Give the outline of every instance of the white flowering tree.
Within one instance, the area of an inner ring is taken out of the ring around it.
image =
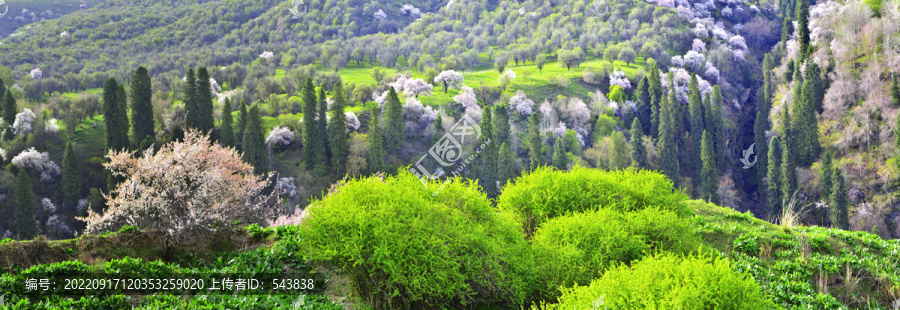
[[[40,181],[46,183],[52,182],[54,178],[60,175],[60,169],[58,165],[50,159],[48,152],[39,152],[33,147],[24,151],[17,155],[12,159],[12,163],[17,166],[26,170],[31,174],[39,177]]]
[[[13,125],[13,132],[17,135],[24,135],[29,133],[33,130],[36,116],[31,109],[26,108],[21,112],[16,115],[15,121]]]
[[[95,234],[116,230],[125,224],[161,234],[164,239],[167,252],[188,238],[196,238],[218,229],[228,229],[233,221],[264,224],[280,201],[277,191],[269,194],[263,193],[268,184],[266,177],[254,175],[252,166],[241,161],[241,156],[235,149],[222,147],[197,131],[191,130],[186,132],[183,141],[165,145],[156,153],[147,153],[140,157],[135,156],[134,152],[113,152],[108,155],[110,162],[103,165],[116,177],[126,178],[106,197],[108,208],[102,215],[89,210],[88,216],[78,219],[87,223],[86,234]]]
[[[428,94],[430,95],[433,90],[433,85],[430,84],[421,79],[406,79],[403,87],[403,91],[409,96],[417,97],[421,94]]]
[[[289,128],[280,126],[276,126],[269,132],[265,141],[267,145],[272,146],[282,146],[291,144],[294,140],[295,136],[293,132]]]
[[[347,120],[347,132],[354,131],[358,130],[361,125],[361,123],[358,118],[356,114],[353,112],[345,112],[345,113]]]
[[[474,93],[474,90],[468,87],[463,87],[463,91],[459,94],[453,97],[454,101],[462,106],[464,113],[472,117],[474,121],[480,122],[482,114],[482,108],[477,104],[477,100]]]
[[[446,71],[442,71],[439,75],[434,78],[434,82],[443,85],[444,91],[446,94],[449,87],[459,88],[464,78],[462,74],[454,70],[448,70]]]
[[[526,116],[531,114],[534,104],[534,102],[528,98],[522,90],[518,90],[516,94],[510,98],[510,107],[521,115]]]

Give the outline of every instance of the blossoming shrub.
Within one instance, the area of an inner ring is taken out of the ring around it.
[[[534,270],[527,243],[512,218],[499,214],[476,183],[458,178],[448,180],[445,185],[436,181],[428,182],[427,188],[411,173],[403,171],[396,176],[384,177],[374,176],[352,180],[334,188],[328,196],[310,205],[299,232],[301,247],[307,259],[336,267],[349,275],[358,294],[377,309],[388,308],[410,308],[433,309],[464,305],[467,309],[482,304],[524,304],[530,296],[530,273]]]
[[[679,216],[672,211],[649,208],[634,212],[621,212],[609,209],[601,209],[557,217],[549,220],[536,230],[533,240],[533,244],[537,257],[540,274],[546,285],[544,292],[549,294],[545,299],[552,298],[560,286],[570,287],[574,284],[587,285],[594,279],[603,275],[604,271],[621,263],[630,263],[650,253],[659,252],[672,252],[682,254],[689,254],[696,251],[700,245],[700,240],[692,228],[690,220]]]
[[[526,234],[532,235],[536,228],[551,218],[576,212],[603,209],[622,211],[636,211],[653,207],[672,211],[680,215],[686,215],[690,212],[685,205],[687,195],[673,188],[673,184],[664,175],[654,172],[630,168],[616,171],[609,171],[586,168],[575,168],[568,172],[544,167],[516,179],[512,185],[507,185],[499,198],[498,207],[502,210],[515,213]]]
[[[610,270],[587,286],[580,286],[564,289],[558,304],[548,305],[544,309],[554,310],[585,309],[598,304],[600,309],[710,309],[774,309],[775,305],[761,290],[758,284],[746,274],[735,272],[728,260],[717,256],[712,257],[694,256],[683,257],[670,254],[661,254],[648,257],[632,266],[622,265]]]

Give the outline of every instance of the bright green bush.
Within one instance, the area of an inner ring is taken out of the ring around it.
[[[699,257],[691,256],[684,258],[670,254],[661,254],[646,258],[630,267],[623,265],[612,269],[588,286],[577,286],[564,290],[558,304],[544,306],[545,309],[591,309],[595,304],[601,309],[772,309],[776,307],[761,290],[758,284],[747,275],[735,272],[728,260],[720,257]]]
[[[539,168],[531,173],[518,177],[513,184],[505,186],[497,204],[501,210],[515,213],[526,234],[531,235],[537,227],[551,218],[576,212],[600,209],[601,208],[622,211],[636,211],[652,207],[673,211],[680,215],[687,215],[689,211],[684,202],[688,197],[682,192],[674,189],[671,181],[661,174],[645,170],[638,170],[631,168],[615,171],[609,171],[586,168],[575,168],[568,172],[547,168]]]
[[[594,279],[603,275],[604,271],[621,263],[629,263],[639,259],[648,253],[662,251],[688,254],[698,249],[700,245],[700,238],[694,234],[689,219],[679,217],[673,212],[653,208],[639,211],[626,213],[605,209],[572,214],[551,219],[539,228],[533,237],[533,245],[539,261],[538,267],[545,283],[545,298],[552,298],[560,286],[570,287],[575,284],[587,285]]]
[[[531,295],[529,289],[534,268],[528,245],[513,219],[498,212],[475,183],[458,178],[442,183],[435,181],[429,182],[427,188],[409,172],[401,171],[399,175],[381,178],[375,176],[348,181],[323,199],[310,204],[308,217],[302,224],[299,232],[300,248],[310,261],[328,263],[349,275],[359,296],[378,308],[443,308],[453,305],[494,304],[523,305]]]

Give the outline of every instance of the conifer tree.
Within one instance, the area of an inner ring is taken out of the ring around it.
[[[2,103],[2,107],[3,113],[2,117],[5,125],[6,124],[9,126],[14,123],[16,115],[18,112],[18,108],[16,102],[11,90],[7,90],[3,98]]]
[[[780,213],[783,199],[781,187],[782,155],[782,148],[779,138],[776,136],[771,139],[767,156],[768,157],[767,178],[766,188],[767,190],[766,196],[767,200],[767,212],[770,217]]]
[[[385,148],[388,153],[397,154],[403,146],[405,137],[405,132],[404,123],[402,115],[402,107],[396,91],[391,87],[387,100],[387,112],[385,115]]]
[[[223,106],[222,115],[222,120],[220,126],[220,144],[225,147],[235,147],[235,140],[233,124],[232,106],[229,98],[225,98]]]
[[[829,202],[833,188],[833,180],[834,176],[833,173],[834,171],[832,167],[833,165],[833,160],[831,152],[826,151],[823,157],[822,166],[821,165],[822,173],[821,194],[820,196],[824,202]],[[818,209],[818,215],[820,223],[824,223],[825,215],[823,209]]]
[[[796,170],[796,160],[795,158],[797,150],[793,130],[790,129],[792,124],[791,115],[784,109],[783,117],[784,143],[784,147],[782,151],[781,174],[782,206],[788,203],[797,189],[798,188]]]
[[[704,111],[700,92],[697,79],[695,74],[691,74],[691,79],[689,85],[689,102],[690,120],[691,152],[691,159],[692,177],[694,188],[698,190],[701,182],[701,174],[703,166],[705,162],[702,157],[701,151],[701,142],[706,129],[704,126]],[[710,150],[714,151],[711,145]]]
[[[650,72],[650,76],[648,80],[648,87],[650,95],[651,107],[650,127],[648,133],[653,139],[658,139],[659,133],[660,113],[662,102],[664,95],[661,83],[661,78],[659,70],[656,66],[649,66]]]
[[[131,90],[131,107],[132,131],[136,145],[140,150],[144,150],[150,147],[155,141],[155,126],[153,114],[153,108],[151,99],[152,95],[152,88],[150,76],[146,68],[140,66],[135,72],[132,78],[130,92]]]
[[[784,18],[782,24],[781,31],[782,29],[780,41],[786,44],[786,43],[790,38],[793,33],[793,24],[791,19],[789,18]]]
[[[811,105],[816,113],[822,113],[824,109],[824,100],[825,92],[828,87],[825,80],[823,79],[820,67],[814,61],[809,61],[806,66],[806,70],[804,70],[804,86],[807,91],[805,98]]]
[[[127,112],[123,109],[125,101],[121,98],[124,94],[124,88],[121,88],[114,78],[110,78],[104,83],[103,94],[103,111],[105,120],[107,149],[109,150],[120,151],[127,148],[129,143],[127,133],[128,133]]]
[[[806,59],[809,55],[810,40],[809,19],[809,0],[797,0],[797,8],[796,16],[798,23],[798,39],[800,59]]]
[[[537,112],[531,114],[529,121],[529,125],[528,144],[531,169],[533,170],[546,164],[542,148],[543,148],[543,140],[540,131],[540,119]]]
[[[444,134],[443,122],[442,117],[440,112],[439,112],[435,120],[434,125],[434,131],[432,135],[432,144],[433,144],[439,141]]]
[[[614,131],[611,136],[609,167],[610,170],[617,170],[626,168],[631,164],[628,149],[629,147],[622,132]]]
[[[125,89],[125,83],[121,84],[118,84],[117,95],[118,105],[117,103],[118,113],[116,113],[117,118],[117,124],[122,124],[118,128],[119,134],[121,138],[121,144],[118,149],[126,150],[130,147],[129,136],[130,122],[128,116],[128,101],[127,93]]]
[[[807,167],[817,160],[821,148],[818,136],[818,130],[816,114],[814,108],[811,104],[809,94],[811,91],[808,81],[804,81],[801,86],[796,86],[792,115],[793,119],[792,138],[793,147],[795,147],[797,152],[795,159],[797,165],[803,167]]]
[[[72,142],[71,135],[67,141],[65,152],[63,156],[62,167],[62,176],[61,187],[64,201],[70,208],[76,206],[82,194],[81,179],[79,165]]]
[[[671,179],[675,187],[679,187],[679,183],[680,175],[678,170],[677,153],[675,138],[675,133],[671,109],[672,109],[672,104],[667,97],[661,101],[659,132],[659,153],[660,169],[665,175]],[[672,95],[670,98],[674,98]]]
[[[556,169],[564,171],[568,170],[568,158],[566,154],[565,145],[562,138],[557,138],[554,146],[554,150],[552,158],[552,164]]]
[[[848,230],[850,228],[848,211],[850,203],[844,178],[839,168],[835,167],[833,174],[833,180],[834,184],[831,196],[830,212],[832,227]]]
[[[643,143],[643,132],[640,124],[636,118],[632,124],[630,133],[631,137],[630,143],[631,155],[631,159],[634,166],[640,169],[649,169],[649,167],[646,148]]]
[[[367,160],[367,167],[371,173],[381,172],[385,171],[383,140],[383,130],[380,124],[381,113],[377,113],[377,108],[372,113],[372,117],[369,126],[367,134],[369,141],[369,150]]]
[[[492,116],[492,109],[486,107],[483,112],[481,123],[478,125],[481,127],[482,135],[477,144],[478,145],[486,144],[480,155],[482,165],[479,170],[479,176],[483,187],[488,196],[493,197],[498,193],[496,185],[498,178],[498,170],[497,159],[499,152],[497,145],[501,141],[492,140],[494,135]]]
[[[712,136],[716,153],[717,162],[719,166],[719,171],[724,171],[726,160],[725,151],[726,147],[725,142],[725,128],[722,110],[722,104],[723,102],[722,93],[719,85],[714,85],[711,97],[711,117],[707,127],[711,130],[708,130]]]
[[[757,158],[757,165],[755,166],[757,174],[757,180],[760,187],[762,189],[767,172],[767,167],[768,159],[766,155],[768,152],[768,146],[766,142],[766,132],[769,128],[769,119],[768,115],[770,110],[768,98],[766,96],[767,92],[765,91],[766,85],[757,92],[756,103],[757,101],[756,114],[754,125],[754,139],[755,153],[760,154]],[[765,194],[765,190],[758,191]]]
[[[254,168],[254,173],[260,175],[266,174],[268,170],[268,155],[265,148],[265,141],[262,125],[262,119],[258,105],[253,105],[250,109],[247,118],[244,130],[243,143],[244,150],[242,159]]]
[[[35,222],[33,184],[27,172],[22,168],[17,168],[18,172],[16,176],[15,198],[16,203],[15,222],[14,227],[15,233],[20,240],[28,240],[34,238],[38,232]]]
[[[494,136],[494,141],[497,141],[497,143],[503,143],[509,140],[510,132],[509,117],[508,110],[506,105],[496,105],[493,110],[492,117],[494,122],[493,126]]]
[[[317,137],[315,141],[317,144],[314,150],[316,151],[316,163],[314,166],[315,173],[318,175],[322,175],[326,174],[330,163],[327,126],[327,113],[328,111],[326,95],[324,87],[320,87],[318,92],[317,111],[316,129],[315,132]]]
[[[0,101],[2,101],[5,94],[6,88],[4,83],[1,78],[0,81]],[[0,110],[2,110],[2,106],[0,106]]]
[[[316,140],[318,136],[316,133],[317,127],[316,116],[317,118],[316,103],[316,95],[315,88],[310,77],[307,77],[306,82],[303,88],[303,140],[305,148],[303,149],[304,161],[307,169],[312,169],[316,162],[317,150],[318,144]]]
[[[346,103],[343,92],[343,84],[339,81],[335,83],[332,93],[334,102],[331,109],[332,113],[328,128],[329,132],[329,145],[331,149],[331,165],[335,172],[339,175],[346,173],[346,163],[349,152],[349,145],[347,129],[347,118],[344,111],[344,107]]]
[[[200,67],[197,71],[197,80],[196,84],[197,104],[198,110],[200,114],[199,119],[198,129],[204,132],[209,132],[214,128],[213,107],[212,88],[209,74],[206,67]]]
[[[185,77],[184,94],[183,99],[185,107],[185,127],[188,128],[199,129],[200,127],[202,112],[199,103],[197,78],[193,68],[189,68]]]
[[[238,150],[243,150],[243,145],[242,147],[243,139],[243,135],[246,122],[248,115],[248,110],[245,102],[242,98],[240,105],[238,116],[236,123],[235,136],[235,142]],[[307,146],[310,144],[306,144]]]
[[[642,132],[649,132],[651,128],[652,105],[649,82],[648,78],[645,76],[640,81],[635,91],[634,97],[637,102],[637,108],[636,115],[639,120],[642,127]]]
[[[715,152],[713,149],[712,136],[706,131],[704,131],[701,140],[702,163],[701,184],[701,197],[707,200],[707,202],[718,203],[718,175],[719,175]]]
[[[501,187],[508,183],[507,182],[515,177],[517,173],[515,165],[515,158],[508,144],[503,142],[500,148],[498,158],[498,180]]]
[[[898,86],[898,80],[896,76],[894,76],[893,79],[893,84],[891,88],[891,93],[893,101],[894,106],[896,106],[900,105],[900,86]]]

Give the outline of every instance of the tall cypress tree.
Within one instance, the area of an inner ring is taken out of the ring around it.
[[[315,132],[317,136],[315,142],[317,143],[315,148],[316,154],[316,164],[314,169],[318,175],[324,175],[328,170],[328,166],[330,163],[327,126],[327,101],[324,87],[320,87],[318,92],[316,130]]]
[[[386,151],[392,154],[397,154],[403,146],[405,137],[404,121],[402,115],[402,107],[397,94],[393,87],[391,86],[387,100],[387,112],[385,115],[385,147]]]
[[[781,208],[783,201],[781,186],[782,156],[782,148],[778,137],[776,136],[771,139],[768,152],[767,183],[767,191],[766,195],[767,201],[767,212],[770,217],[781,213]]]
[[[798,189],[796,170],[796,158],[795,158],[797,150],[793,130],[791,129],[791,115],[784,109],[783,117],[784,143],[784,147],[782,151],[782,165],[781,178],[782,200],[783,198],[782,206],[787,204],[791,200],[794,193]]]
[[[243,140],[242,144],[244,148],[242,159],[254,168],[254,173],[262,175],[266,174],[268,170],[268,155],[265,149],[265,139],[263,135],[262,120],[258,105],[253,105],[249,111],[244,130]]]
[[[659,149],[658,153],[660,158],[660,169],[665,175],[671,179],[675,187],[679,187],[679,183],[680,175],[678,170],[677,153],[675,138],[675,127],[673,123],[672,110],[672,104],[669,99],[665,98],[661,101],[659,132]],[[674,99],[674,96],[669,97]]]
[[[816,113],[822,113],[824,109],[823,105],[825,93],[828,87],[825,80],[823,79],[821,69],[814,61],[808,62],[804,71],[804,87],[807,87],[806,99],[811,105]]]
[[[344,174],[347,170],[345,165],[349,151],[349,146],[347,128],[347,118],[344,111],[344,107],[346,103],[344,96],[342,83],[339,81],[335,83],[332,93],[334,97],[334,102],[331,109],[332,113],[328,128],[329,134],[328,138],[331,151],[331,166],[338,175]]]
[[[542,148],[543,146],[543,140],[540,131],[540,121],[537,111],[529,116],[529,128],[528,141],[530,164],[531,169],[533,170],[546,164],[546,160],[544,156]]]
[[[150,147],[155,141],[155,126],[153,114],[153,108],[151,99],[152,95],[152,83],[147,69],[140,65],[135,72],[132,78],[130,91],[131,91],[132,108],[131,112],[132,126],[132,131],[136,145],[140,150],[144,150]]]
[[[701,182],[701,175],[703,166],[705,162],[702,157],[701,153],[702,149],[701,142],[706,129],[704,126],[704,111],[700,92],[697,79],[695,74],[691,74],[691,79],[689,85],[689,101],[690,121],[691,149],[691,161],[693,184],[695,189],[700,190],[699,186]],[[713,151],[712,146],[710,146],[710,150]]]
[[[554,150],[552,158],[552,164],[556,169],[564,171],[568,170],[568,159],[566,154],[565,145],[562,138],[557,138],[554,146]]]
[[[844,178],[839,168],[835,167],[833,174],[834,182],[833,189],[831,195],[831,203],[830,207],[831,215],[832,227],[848,230],[850,226],[849,221],[848,211],[850,203]]]
[[[797,154],[795,159],[798,166],[807,167],[817,160],[821,148],[818,136],[818,130],[816,114],[809,97],[811,90],[808,81],[804,81],[801,86],[796,86],[793,108],[793,115],[792,142],[795,144],[791,147],[796,147]]]
[[[508,144],[503,142],[499,150],[498,161],[498,180],[500,187],[504,186],[507,182],[515,177],[517,173],[515,165],[515,158]]]
[[[649,81],[645,75],[640,81],[635,91],[634,97],[637,102],[637,109],[636,113],[642,127],[642,132],[650,132],[651,126],[652,104]]]
[[[223,105],[222,116],[222,121],[220,125],[220,144],[225,147],[235,147],[235,140],[233,124],[232,105],[230,99],[226,97]]]
[[[3,138],[6,140],[11,140],[14,136],[11,127],[15,120],[16,114],[18,113],[16,101],[12,94],[12,90],[7,90],[3,96],[0,101],[0,105],[2,105],[3,112],[2,117],[4,122],[3,125]]]
[[[190,128],[199,129],[200,127],[202,111],[200,110],[198,92],[197,78],[193,68],[189,68],[186,74],[185,79],[184,94],[183,98],[184,102],[186,115],[185,120],[185,127]]]
[[[129,143],[127,133],[128,133],[127,112],[122,108],[125,106],[123,97],[125,92],[116,81],[114,78],[110,78],[104,83],[103,94],[103,112],[105,121],[107,149],[109,150],[120,151],[127,148]]]
[[[833,179],[832,156],[831,152],[826,151],[823,159],[821,168],[822,172],[821,195],[822,201],[828,202],[830,199],[831,193],[833,189]],[[818,212],[819,223],[824,224],[825,214],[824,210],[820,208],[817,208]]]
[[[508,110],[506,105],[496,105],[493,110],[492,117],[494,122],[493,126],[494,134],[494,140],[498,143],[504,143],[505,141],[509,141],[510,132],[509,117]]]
[[[898,86],[898,80],[896,76],[894,76],[893,79],[893,84],[891,88],[891,93],[893,101],[893,105],[895,106],[900,105],[900,86]]]
[[[213,107],[213,100],[211,90],[211,83],[209,74],[206,67],[200,67],[197,71],[196,93],[197,103],[197,107],[199,112],[197,129],[208,133],[214,128]]]
[[[437,143],[441,138],[444,134],[443,122],[442,117],[440,112],[439,112],[435,120],[434,125],[434,131],[432,135],[432,144]]]
[[[630,164],[629,146],[625,140],[624,134],[615,130],[610,137],[611,138],[611,142],[609,150],[609,170],[615,170],[624,169],[628,167]]]
[[[725,142],[725,128],[722,110],[722,104],[723,102],[722,93],[719,85],[714,85],[711,97],[711,117],[707,125],[712,136],[716,153],[717,162],[719,166],[719,171],[725,171],[725,166],[726,160],[725,151],[726,147]]]
[[[650,95],[651,108],[650,127],[648,133],[653,139],[658,139],[659,134],[660,114],[662,100],[664,95],[661,83],[661,77],[658,68],[655,66],[650,66],[650,76],[648,80],[648,87]]]
[[[73,147],[71,135],[67,141],[62,163],[62,177],[61,186],[64,201],[70,208],[74,208],[82,197],[82,193],[81,178],[78,160]]]
[[[381,116],[377,113],[377,109],[373,110],[371,120],[367,134],[369,141],[369,151],[367,159],[367,166],[370,173],[382,172],[386,169],[384,162],[383,134],[383,130],[380,124]]]
[[[701,138],[702,166],[702,171],[701,176],[702,180],[701,185],[701,197],[709,202],[718,203],[718,164],[716,163],[715,152],[713,149],[712,137],[708,132],[704,131]]]
[[[34,211],[34,201],[33,184],[28,174],[23,168],[19,168],[16,177],[15,197],[16,205],[15,220],[14,224],[15,232],[20,240],[26,240],[34,238],[38,232],[35,222]]]
[[[769,81],[765,81],[765,86],[758,91],[756,99],[757,104],[753,132],[754,130],[754,144],[756,153],[763,156],[757,156],[758,161],[756,167],[758,185],[762,188],[767,172],[768,159],[766,155],[768,151],[766,140],[766,131],[770,128],[768,115],[770,110],[769,101],[765,90],[768,86]],[[761,189],[759,192],[764,194],[767,192]]]
[[[238,150],[243,150],[243,141],[244,129],[246,125],[246,121],[248,116],[248,110],[245,102],[242,98],[240,105],[238,117],[236,124],[235,139],[235,143]],[[307,142],[307,149],[309,144]]]
[[[797,10],[796,15],[798,23],[798,37],[800,60],[806,59],[809,55],[810,40],[809,21],[809,0],[797,0]]]
[[[479,170],[479,176],[483,187],[488,196],[493,197],[498,193],[496,185],[497,177],[497,157],[499,153],[497,145],[500,141],[493,140],[494,134],[492,116],[492,110],[487,106],[484,110],[480,125],[482,133],[482,135],[477,144],[478,145],[486,144],[480,155],[482,165]]]
[[[787,42],[790,38],[793,33],[793,24],[791,19],[789,18],[784,18],[782,24],[781,31],[782,29],[780,41],[786,44]]]
[[[116,113],[117,118],[117,124],[120,124],[118,131],[118,134],[121,140],[120,145],[117,149],[128,149],[130,145],[128,133],[130,128],[128,114],[128,109],[127,94],[125,88],[125,84],[119,84],[117,91],[117,99],[118,113]]]
[[[631,137],[630,143],[631,149],[631,159],[635,167],[642,169],[649,169],[649,167],[646,148],[643,143],[643,134],[642,127],[637,119],[635,119],[632,124],[630,133]]]
[[[318,136],[316,133],[317,127],[316,119],[317,115],[316,106],[316,95],[315,88],[310,77],[307,77],[306,82],[303,88],[303,141],[305,147],[303,151],[304,159],[307,169],[312,169],[316,162],[317,150],[318,144],[316,140]]]

